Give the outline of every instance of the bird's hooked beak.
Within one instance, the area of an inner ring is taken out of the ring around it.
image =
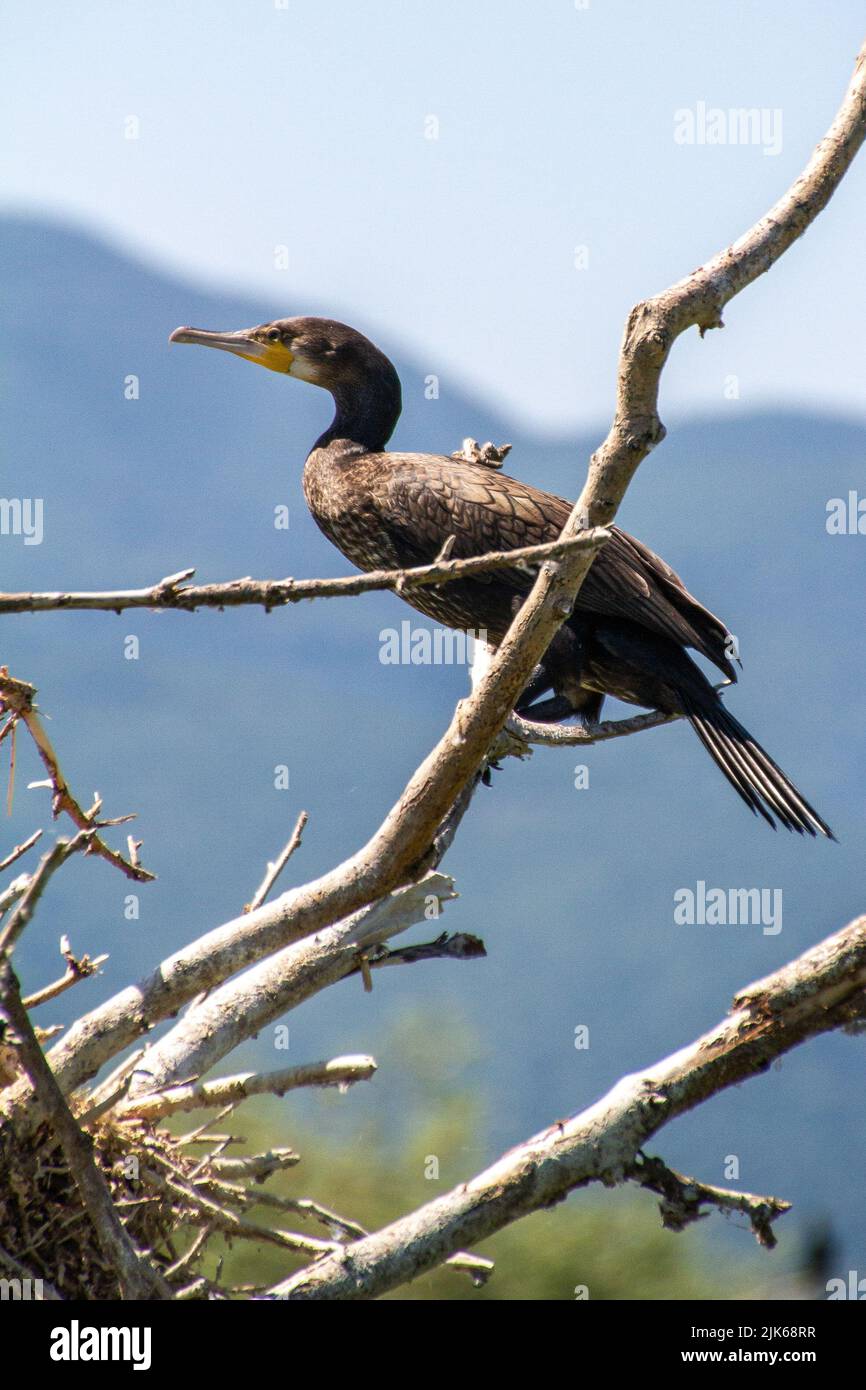
[[[169,342],[200,345],[225,350],[276,372],[286,374],[291,372],[294,355],[284,342],[269,340],[261,329],[250,329],[233,332],[218,332],[187,327],[179,327],[170,335]]]

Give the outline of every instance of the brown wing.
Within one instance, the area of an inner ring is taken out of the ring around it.
[[[729,635],[725,625],[689,592],[676,572],[651,550],[629,534],[613,526],[610,540],[598,554],[578,595],[578,607],[610,616],[626,617],[651,630],[698,651],[717,666],[730,679],[736,681],[736,671],[727,654],[726,647]]]
[[[573,504],[492,469],[439,456],[390,454],[375,457],[389,464],[374,470],[370,487],[374,508],[404,565],[430,563],[450,535],[454,534],[453,558],[555,541],[570,513]],[[647,547],[615,526],[610,540],[598,554],[578,596],[577,607],[583,611],[627,619],[651,631],[698,650],[734,680],[736,674],[724,651],[728,634],[723,624],[688,592],[677,574]],[[526,593],[532,582],[532,570],[523,568],[492,573],[485,581],[515,594]]]
[[[371,489],[377,509],[393,538],[399,537],[405,547],[424,557],[418,563],[431,561],[451,534],[456,537],[451,555],[460,559],[493,550],[507,550],[555,539],[571,511],[569,504],[485,466],[463,463],[440,456],[411,455],[386,455],[392,467],[379,472]],[[531,580],[514,572],[514,581],[525,590]]]

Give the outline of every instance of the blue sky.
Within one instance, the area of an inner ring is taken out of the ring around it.
[[[185,0],[180,6],[135,0],[92,0],[86,6],[7,0],[2,28],[4,205],[82,224],[146,260],[206,282],[255,291],[274,314],[325,311],[412,350],[422,368],[485,395],[518,424],[542,435],[606,421],[611,410],[617,348],[625,314],[634,301],[665,286],[741,233],[788,186],[827,127],[850,75],[864,20],[856,0],[696,3],[692,0],[479,0],[369,0]],[[669,427],[679,415],[789,401],[863,416],[863,231],[866,159],[862,156],[827,212],[778,268],[728,309],[726,330],[679,343],[665,378],[662,406]],[[676,112],[698,109],[759,108],[781,122],[781,150],[768,154],[762,144],[678,144]],[[275,247],[286,247],[287,269],[275,266]],[[129,116],[138,120],[138,138],[127,139]]]

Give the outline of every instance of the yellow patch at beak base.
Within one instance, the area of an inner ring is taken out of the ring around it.
[[[225,333],[184,327],[175,330],[170,336],[170,342],[200,345],[226,351],[274,371],[285,374],[290,372],[294,358],[292,351],[280,340],[273,342],[259,339],[253,330]]]
[[[267,343],[253,343],[255,351],[249,352],[238,349],[238,354],[250,361],[263,366],[270,370],[284,374],[289,373],[295,356],[283,342]]]

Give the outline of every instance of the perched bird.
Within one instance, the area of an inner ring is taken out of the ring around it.
[[[572,504],[494,469],[487,462],[435,455],[385,451],[401,411],[401,386],[395,367],[369,339],[339,321],[297,316],[230,333],[179,327],[169,341],[219,348],[330,391],[337,409],[332,423],[314,445],[304,468],[303,485],[310,512],[325,535],[361,570],[409,567],[432,563],[452,536],[451,559],[555,541],[570,513]],[[673,569],[639,541],[614,525],[610,539],[599,551],[578,594],[574,611],[561,628],[518,703],[517,710],[531,719],[560,720],[577,715],[589,725],[598,720],[606,694],[630,703],[686,717],[714,761],[749,808],[774,827],[776,819],[789,830],[834,838],[829,827],[760,745],[722,704],[720,696],[685,649],[694,649],[735,682],[729,634],[723,623],[693,597]],[[533,571],[516,567],[433,587],[415,588],[402,595],[415,609],[443,624],[468,631],[485,630],[491,646],[500,642],[533,583]]]

